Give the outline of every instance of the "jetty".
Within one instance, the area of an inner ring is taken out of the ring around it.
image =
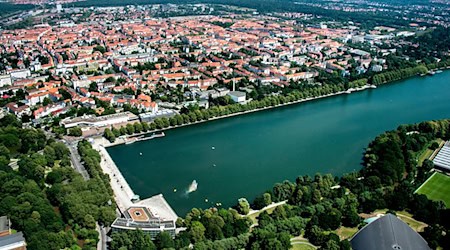
[[[160,138],[165,136],[165,133],[163,132],[159,133],[153,133],[153,134],[149,136],[141,135],[136,136],[127,138],[124,143],[127,145],[137,142],[142,141],[151,140],[156,138]]]

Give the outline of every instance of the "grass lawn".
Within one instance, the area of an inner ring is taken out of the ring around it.
[[[427,146],[423,151],[418,154],[418,165],[421,166],[424,160],[429,158],[432,154],[435,151],[428,148],[433,142],[437,142],[440,146],[442,144],[443,140],[439,138],[435,140],[431,142]]]
[[[289,249],[294,250],[311,250],[318,249],[312,245],[309,241],[301,237],[293,237],[295,238],[291,238],[291,243],[292,247]]]
[[[263,212],[264,211],[261,211],[250,215],[247,215],[248,218],[252,220],[253,224],[257,224],[258,222],[257,216],[258,218],[259,214]],[[269,214],[270,214],[274,211],[276,207],[274,207],[264,210],[265,211]]]
[[[312,245],[302,244],[293,244],[291,248],[289,249],[294,250],[314,250],[317,248],[310,246]]]
[[[418,232],[423,232],[424,228],[428,225],[424,223],[416,220],[414,218],[413,219],[411,214],[405,211],[397,211],[396,213],[398,218],[399,218],[406,223],[413,229]]]
[[[358,230],[358,228],[357,227],[351,228],[342,226],[335,231],[335,232],[340,238],[342,240],[351,238]]]
[[[413,215],[405,211],[395,211],[398,218],[400,219],[407,224],[413,229],[418,232],[423,232],[424,228],[428,225],[427,224],[420,221],[418,221],[411,217]],[[371,215],[374,216],[377,214],[385,214],[387,211],[387,209],[377,209],[379,210],[375,210]],[[336,233],[340,236],[342,236],[338,234],[339,233]]]
[[[415,191],[420,194],[424,194],[430,199],[435,201],[440,200],[444,202],[447,208],[450,208],[450,177],[444,174],[438,173],[434,173],[419,189]]]

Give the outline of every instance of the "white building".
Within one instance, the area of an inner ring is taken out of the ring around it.
[[[0,87],[8,86],[9,84],[9,86],[12,85],[11,76],[9,75],[0,75]]]
[[[60,122],[65,128],[69,128],[78,126],[91,127],[102,127],[109,126],[120,123],[125,123],[132,120],[137,120],[138,118],[137,116],[129,112],[125,112],[97,117],[91,115],[87,116],[71,118],[66,119]]]
[[[380,65],[373,65],[372,67],[372,71],[377,72],[381,72],[383,69],[384,68]]]
[[[14,78],[19,79],[26,78],[30,76],[31,76],[31,74],[30,70],[25,69],[23,70],[17,70],[10,72],[11,77]]]
[[[227,94],[232,98],[233,101],[237,103],[241,103],[245,102],[246,98],[246,94],[245,92],[237,91],[232,91]]]

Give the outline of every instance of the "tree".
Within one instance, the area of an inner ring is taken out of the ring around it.
[[[135,129],[133,125],[129,123],[126,125],[127,134],[131,135],[135,133]]]
[[[100,45],[98,45],[92,49],[94,50],[92,51],[98,51],[103,54],[106,52],[106,48]]]
[[[156,246],[154,244],[151,240],[149,235],[144,233],[140,230],[128,230],[124,232],[114,232],[111,236],[113,240],[111,243],[111,250],[128,249],[135,249],[156,250]]]
[[[68,134],[68,135],[78,137],[82,136],[82,132],[81,128],[77,127],[72,127],[74,128],[70,128]]]
[[[98,86],[96,82],[91,82],[93,83],[90,83],[88,90],[91,92],[98,92],[99,90],[98,91]]]
[[[46,97],[43,99],[42,105],[45,106],[46,106],[53,103],[53,102],[50,98]]]
[[[193,221],[188,231],[190,235],[193,242],[198,242],[202,241],[205,237],[205,232],[206,230],[204,226],[201,222],[197,221]]]
[[[135,123],[134,124],[134,128],[136,133],[139,133],[143,131],[143,127],[141,123],[137,122]]]
[[[111,143],[115,141],[116,137],[114,133],[108,128],[107,127],[104,131],[103,137],[104,136],[108,141],[112,142]]]
[[[49,166],[53,166],[56,159],[56,153],[52,146],[46,146],[44,149],[44,155],[47,162]]]
[[[94,218],[91,214],[86,214],[85,218],[84,216],[84,221],[83,223],[85,227],[91,229],[95,229],[96,225],[96,222]]]
[[[170,248],[174,248],[174,242],[171,235],[167,232],[163,231],[155,237],[155,242],[158,249]]]
[[[238,210],[241,214],[245,215],[249,213],[250,209],[250,206],[247,200],[248,199],[242,198],[241,197],[238,201]]]

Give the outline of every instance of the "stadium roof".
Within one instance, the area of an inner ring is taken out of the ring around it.
[[[430,250],[430,248],[425,240],[405,223],[392,214],[387,214],[372,222],[361,229],[351,240],[351,245],[354,250]]]
[[[18,248],[23,247],[26,245],[25,240],[21,231],[17,233],[1,237],[0,238],[0,249],[20,249]]]
[[[444,170],[449,171],[450,171],[450,143],[448,140],[433,160],[434,165]]]

